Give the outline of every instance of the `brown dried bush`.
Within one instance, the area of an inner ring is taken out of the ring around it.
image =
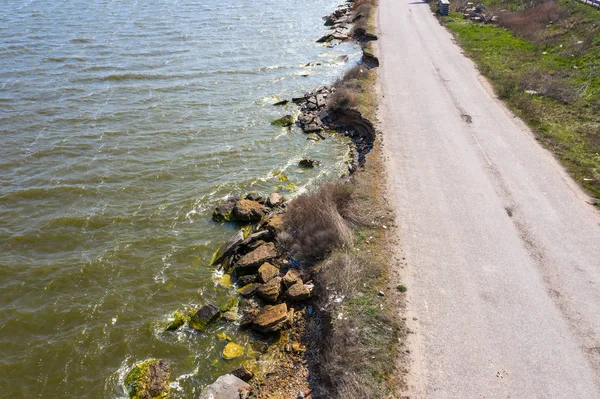
[[[322,186],[314,193],[301,195],[289,204],[284,217],[284,231],[277,236],[280,244],[289,251],[293,258],[306,264],[311,264],[323,259],[333,248],[351,245],[353,235],[349,225],[343,216],[347,213],[346,209],[351,200],[353,189],[351,185],[342,183],[329,183]]]
[[[560,7],[556,2],[552,1],[544,1],[538,4],[532,3],[533,7],[520,12],[504,11],[500,12],[498,16],[498,21],[499,25],[512,31],[515,35],[535,41],[542,39],[542,28],[551,21],[555,23],[563,19],[568,15],[566,10]]]

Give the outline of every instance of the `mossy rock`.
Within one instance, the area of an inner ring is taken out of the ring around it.
[[[220,276],[215,279],[217,284],[225,288],[231,288],[234,286],[233,285],[230,274],[224,273],[224,274]]]
[[[137,365],[126,375],[125,383],[131,399],[164,399],[168,397],[170,390],[170,381],[171,371],[169,362],[166,360],[152,359]]]
[[[295,121],[295,118],[291,115],[286,115],[283,117],[275,120],[271,122],[271,125],[283,127],[288,127],[293,125]]]
[[[216,338],[222,341],[225,341],[230,342],[234,340],[230,337],[230,336],[225,333],[221,332],[216,334]]]
[[[181,312],[182,311],[176,311],[173,316],[174,320],[167,326],[166,331],[174,331],[178,329],[184,324],[186,323],[189,317]]]
[[[230,297],[227,302],[223,304],[219,307],[219,310],[224,313],[238,306],[239,301],[238,298],[234,297]]]
[[[293,183],[289,183],[286,185],[280,184],[276,186],[278,190],[283,190],[291,192],[297,191],[299,189],[298,186]]]
[[[240,345],[233,342],[229,342],[225,347],[222,354],[223,358],[227,360],[231,360],[239,357],[243,355],[244,353],[244,348]]]

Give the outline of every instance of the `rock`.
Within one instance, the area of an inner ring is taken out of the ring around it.
[[[240,295],[244,297],[248,297],[254,294],[258,289],[261,285],[262,284],[256,283],[253,283],[246,285],[243,287],[238,289],[237,291]]]
[[[232,220],[232,213],[239,198],[228,198],[224,203],[217,206],[214,210],[212,215],[212,219],[216,222],[228,222]]]
[[[324,43],[330,41],[332,39],[332,35],[331,34],[327,34],[329,35],[326,35],[317,40],[317,43]]]
[[[284,100],[277,102],[272,105],[274,106],[282,106],[288,104],[289,101],[287,100]]]
[[[174,331],[180,328],[187,321],[187,317],[182,312],[178,311],[176,311],[173,316],[174,320],[167,326],[166,331]]]
[[[264,284],[263,284],[258,288],[257,293],[260,297],[264,299],[265,301],[275,303],[279,297],[281,293],[281,285],[282,277],[274,277]]]
[[[295,284],[299,282],[302,283],[302,279],[301,274],[297,269],[289,269],[283,278],[283,282],[286,287],[290,287]]]
[[[337,57],[336,56],[336,61],[341,62],[347,62],[349,58],[349,56],[347,55],[341,55]]]
[[[282,194],[276,193],[271,193],[268,198],[266,204],[270,207],[275,207],[280,205],[284,203],[285,202],[285,198]]]
[[[378,294],[378,296],[382,296],[381,297],[385,296],[385,293],[383,291],[379,291]]]
[[[250,275],[240,276],[237,281],[238,285],[241,287],[245,286],[249,284],[254,283],[258,280],[258,275],[254,274]]]
[[[287,321],[287,305],[284,303],[274,306],[267,305],[262,310],[255,318],[253,322],[253,328],[259,332],[266,333],[278,331],[284,327]]]
[[[306,101],[307,100],[303,97],[299,97],[297,98],[292,98],[292,102],[299,105]]]
[[[258,202],[246,199],[242,199],[237,202],[233,210],[233,216],[236,221],[247,222],[256,222],[260,221],[265,214],[263,206]]]
[[[323,129],[319,126],[315,124],[311,124],[303,128],[303,131],[308,134],[308,133],[319,132]]]
[[[274,216],[267,222],[266,228],[267,227],[271,232],[276,233],[283,230],[284,226],[284,218],[283,214],[278,214]]]
[[[333,39],[341,41],[344,41],[348,39],[349,38],[348,35],[347,35],[340,33],[337,32],[332,35],[331,35]]]
[[[250,193],[246,195],[244,199],[245,199],[258,202],[259,203],[262,205],[265,203],[265,198],[259,194],[257,193]]]
[[[212,384],[206,387],[200,394],[199,399],[240,399],[240,391],[247,390],[251,388],[247,383],[235,376],[230,374],[227,374],[220,377]]]
[[[293,125],[295,120],[293,116],[291,115],[286,115],[283,117],[275,120],[271,122],[271,125],[283,127],[288,127]]]
[[[210,323],[217,319],[220,313],[219,309],[214,306],[209,304],[204,306],[199,310],[190,318],[189,323],[190,327],[196,330],[201,331],[205,329]]]
[[[311,295],[311,290],[307,287],[300,281],[292,285],[288,290],[286,294],[287,298],[294,301],[299,301],[307,299]]]
[[[140,364],[134,367],[126,376],[125,383],[129,393],[129,397],[133,399],[163,399],[168,397],[170,390],[170,379],[171,371],[169,362],[166,360],[153,359]]]
[[[224,303],[219,307],[220,312],[224,313],[225,312],[229,311],[237,307],[239,302],[238,298],[236,297],[231,297]]]
[[[372,68],[379,67],[379,61],[377,57],[370,53],[366,52],[363,51],[362,60],[361,62],[371,69]]]
[[[319,107],[323,107],[326,105],[326,101],[325,96],[321,95],[323,94],[318,94],[316,97],[317,102],[317,106]]]
[[[313,168],[313,167],[321,165],[321,162],[319,161],[307,159],[304,159],[299,162],[299,166],[305,168]]]
[[[238,275],[251,274],[253,270],[261,265],[266,262],[277,257],[277,251],[274,243],[265,243],[256,249],[245,255],[240,258],[236,264],[236,272]]]
[[[240,345],[233,342],[229,342],[225,347],[222,353],[223,358],[227,360],[229,360],[234,359],[243,355],[244,353],[244,348]]]
[[[249,309],[243,316],[240,322],[240,327],[246,327],[252,325],[255,321],[259,313],[258,309]]]
[[[235,234],[224,244],[218,249],[213,256],[213,260],[211,262],[211,266],[221,264],[225,258],[229,256],[234,253],[237,248],[244,240],[244,230],[240,230]]]
[[[279,269],[271,264],[269,263],[263,263],[265,264],[261,265],[258,271],[258,275],[259,279],[262,283],[266,283],[275,277],[279,274]]]
[[[233,375],[246,382],[250,380],[254,377],[254,373],[243,366],[242,366],[237,369],[233,371],[232,372]]]

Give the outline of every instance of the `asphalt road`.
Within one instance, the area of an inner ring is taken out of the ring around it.
[[[393,203],[397,213],[403,250],[406,258],[410,327],[414,330],[410,342],[412,361],[409,378],[411,398],[600,398],[600,217],[587,198],[550,153],[538,144],[530,131],[497,100],[470,60],[463,56],[449,33],[440,25],[424,2],[405,0],[380,0],[379,19],[380,79],[382,95],[382,119]]]

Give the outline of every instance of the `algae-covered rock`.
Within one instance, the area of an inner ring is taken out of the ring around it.
[[[228,335],[222,332],[220,333],[218,333],[215,335],[217,339],[224,341],[231,342],[233,339]]]
[[[286,115],[283,117],[275,120],[271,122],[271,125],[277,126],[286,127],[293,125],[295,121],[294,117],[291,115]]]
[[[214,210],[212,215],[212,219],[216,222],[228,222],[232,220],[232,213],[235,206],[239,198],[228,198],[225,202],[217,206]]]
[[[169,361],[165,360],[152,359],[137,365],[126,375],[125,383],[131,399],[163,399],[168,397],[170,390],[170,377],[171,373]]]
[[[223,351],[222,355],[224,359],[229,360],[234,359],[243,355],[244,353],[244,348],[240,345],[233,342],[229,342],[225,347]]]
[[[250,283],[252,284],[245,285],[245,286],[238,289],[237,291],[240,295],[244,297],[248,297],[254,294],[258,289],[261,285],[262,284],[256,283]]]
[[[222,287],[226,288],[230,288],[233,287],[232,279],[230,274],[225,273],[215,278],[216,283]]]
[[[185,314],[180,311],[176,311],[173,316],[173,321],[167,326],[166,331],[174,331],[180,328],[188,319],[188,318]]]
[[[222,263],[224,259],[234,253],[237,248],[244,240],[245,235],[243,230],[240,230],[235,234],[224,244],[215,252],[212,259],[210,264],[211,266]],[[229,215],[230,220],[231,219],[232,215]]]
[[[237,281],[237,284],[241,287],[245,286],[249,284],[257,282],[258,278],[258,275],[254,274],[250,274],[252,275],[248,275],[240,276]]]
[[[205,329],[210,323],[217,319],[220,313],[219,309],[212,305],[205,305],[193,315],[190,319],[188,323],[190,327],[196,330],[201,331]]]
[[[222,312],[226,312],[238,306],[238,299],[235,297],[231,297],[223,304],[219,307],[219,310]]]

